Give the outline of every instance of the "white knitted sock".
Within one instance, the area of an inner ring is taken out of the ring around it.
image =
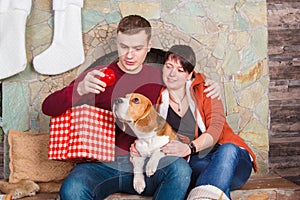
[[[83,8],[83,0],[53,0],[54,20],[54,34],[53,38],[52,43],[49,48],[33,59],[33,65],[35,69],[38,73],[50,75],[54,75],[66,72],[78,66],[84,62],[84,52],[82,38],[81,11],[82,6]]]
[[[26,68],[27,63],[25,41],[25,32],[27,17],[30,13],[32,3],[31,0],[0,0],[0,79],[6,78],[16,74],[22,71]]]
[[[193,189],[191,191],[188,196],[187,200],[229,200],[229,199],[225,193],[223,191],[216,187],[212,185],[203,185],[196,187]]]

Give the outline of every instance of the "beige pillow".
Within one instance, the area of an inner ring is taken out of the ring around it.
[[[43,133],[35,134],[27,132],[22,132],[14,130],[9,130],[8,140],[10,147],[10,161],[9,166],[10,170],[9,183],[16,183],[23,179],[30,180],[36,182],[41,182],[58,181],[62,180],[67,176],[74,166],[74,163],[69,162],[49,160],[48,157],[48,153],[49,133]]]

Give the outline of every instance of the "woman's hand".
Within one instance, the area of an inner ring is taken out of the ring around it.
[[[98,79],[100,78],[97,77],[104,77],[105,75],[102,71],[98,70],[94,70],[89,72],[88,72],[82,81],[78,84],[77,89],[78,94],[82,96],[83,95],[90,93],[98,94],[105,91],[106,83]]]
[[[170,142],[162,147],[161,150],[166,155],[172,156],[185,157],[189,155],[190,155],[190,149],[188,145],[188,144],[180,142],[181,141],[175,140],[171,140]]]
[[[206,94],[207,97],[211,97],[213,99],[217,97],[220,101],[221,95],[221,89],[220,85],[216,82],[212,80],[208,79],[206,79],[205,82],[205,86],[209,86],[203,91],[208,94]]]
[[[135,157],[139,157],[140,155],[140,154],[136,148],[135,145],[137,140],[133,143],[132,143],[129,150],[130,150],[130,160],[132,163],[132,158]]]

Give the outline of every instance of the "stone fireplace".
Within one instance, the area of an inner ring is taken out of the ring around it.
[[[269,100],[268,96],[269,78],[267,51],[267,17],[265,1],[179,1],[163,0],[149,1],[108,1],[86,0],[82,12],[82,22],[85,62],[76,68],[65,73],[51,76],[40,75],[32,68],[32,58],[42,52],[50,45],[53,32],[53,19],[52,2],[47,0],[35,0],[27,24],[26,41],[28,64],[25,71],[2,81],[2,126],[6,135],[11,128],[22,131],[30,131],[36,133],[49,131],[49,117],[41,113],[41,103],[49,94],[65,86],[86,69],[96,64],[102,64],[109,63],[116,58],[115,29],[120,18],[129,14],[139,14],[148,19],[153,27],[153,48],[147,61],[151,63],[159,61],[162,53],[174,44],[187,44],[193,48],[197,57],[197,64],[196,71],[202,72],[208,77],[218,82],[223,90],[222,99],[227,116],[227,120],[235,132],[241,136],[251,147],[257,156],[259,169],[259,173],[268,173],[269,130]]]

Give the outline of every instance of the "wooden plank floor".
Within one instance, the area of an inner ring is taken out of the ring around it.
[[[232,199],[235,200],[296,200],[300,200],[300,186],[290,181],[275,174],[270,174],[268,175],[256,175],[252,176],[249,180],[245,185],[245,186],[238,190],[231,192]],[[22,200],[59,200],[59,196],[58,193],[39,193],[34,196],[22,198]],[[108,197],[106,200],[136,200],[140,199],[149,200],[152,198],[150,197],[143,197],[135,195],[130,195],[122,194],[114,194]],[[0,143],[0,175],[3,179],[3,143]]]
[[[300,186],[285,179],[275,174],[270,174],[268,175],[258,175],[252,176],[249,180],[241,189],[231,192],[231,196],[233,200],[300,200]],[[150,200],[152,197],[142,197],[137,195],[133,195],[123,194],[118,193],[110,196],[105,200]],[[58,194],[49,194],[41,193],[31,197],[22,198],[22,200],[58,200],[59,198]]]

